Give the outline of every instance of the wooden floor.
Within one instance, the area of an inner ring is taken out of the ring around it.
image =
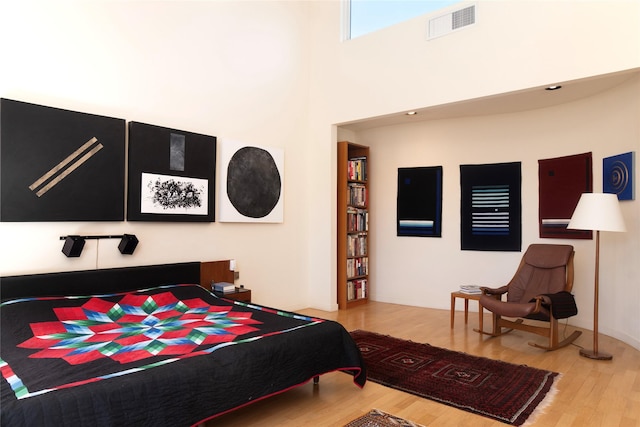
[[[330,312],[302,309],[301,313],[338,321],[349,331],[361,329],[518,364],[524,364],[561,373],[557,393],[551,405],[542,413],[537,415],[532,425],[574,427],[597,426],[609,427],[624,426],[640,426],[640,351],[615,339],[603,335],[599,335],[599,349],[614,355],[613,361],[595,361],[579,356],[579,348],[574,345],[552,352],[546,352],[527,345],[528,340],[544,343],[544,338],[519,330],[498,338],[484,337],[472,330],[478,325],[477,312],[469,313],[469,324],[465,326],[463,312],[456,313],[454,330],[450,328],[450,311],[372,302],[346,311]],[[259,426],[298,427],[303,426],[341,426],[374,408],[429,426],[437,427],[450,426],[504,426],[505,424],[370,382],[361,390],[352,381],[352,377],[343,372],[323,374],[318,385],[307,384],[209,421],[206,427]],[[575,344],[592,349],[593,334],[585,330]],[[570,334],[575,328],[563,325],[561,334]],[[484,315],[485,330],[491,326],[489,314]]]

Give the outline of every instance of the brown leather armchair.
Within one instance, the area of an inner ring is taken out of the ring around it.
[[[560,341],[558,335],[558,319],[571,317],[578,312],[571,292],[574,278],[574,267],[573,262],[574,254],[573,245],[532,244],[527,249],[514,276],[507,285],[499,288],[481,287],[483,293],[480,298],[480,305],[493,313],[493,332],[477,331],[488,335],[498,336],[516,329],[523,330],[547,337],[549,341],[547,347],[530,341],[530,345],[547,350],[554,350],[570,344],[582,333],[576,330],[568,337]],[[540,325],[524,323],[524,319],[531,319],[549,323]],[[515,320],[505,320],[502,316],[519,319]],[[506,293],[506,301],[501,300]],[[502,328],[509,328],[505,332]]]

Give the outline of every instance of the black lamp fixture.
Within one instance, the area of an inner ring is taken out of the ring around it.
[[[122,235],[85,236],[74,235],[62,236],[61,235],[60,240],[65,240],[62,251],[67,257],[78,257],[80,256],[85,244],[85,240],[90,239],[102,239],[121,238],[118,248],[121,254],[126,255],[132,255],[139,241],[135,235],[129,234],[124,234]]]
[[[63,246],[62,251],[67,257],[79,257],[84,247],[85,243],[85,238],[77,235],[70,235],[65,237],[60,237],[66,241]]]
[[[118,246],[120,253],[124,255],[132,255],[135,250],[139,241],[135,235],[129,234],[124,234]]]

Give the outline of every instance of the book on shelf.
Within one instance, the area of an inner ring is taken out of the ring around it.
[[[367,188],[365,184],[355,183],[348,183],[347,200],[347,205],[357,207],[365,208],[367,205]]]
[[[368,275],[368,257],[360,257],[356,258],[347,258],[347,277],[350,278],[360,276],[364,276]]]
[[[347,171],[348,179],[351,180],[366,181],[367,177],[367,161],[366,157],[355,157],[348,160],[348,173]]]
[[[478,294],[476,295],[482,294],[481,287],[476,285],[461,285],[460,288],[460,292],[467,294]]]
[[[351,206],[347,206],[347,231],[349,232],[368,231],[368,211],[365,209],[358,208]]]
[[[367,256],[367,234],[349,234],[347,237],[347,256],[352,257]]]
[[[215,291],[225,293],[230,293],[234,292],[236,288],[234,283],[224,282],[218,282],[212,284],[212,289]]]
[[[362,299],[367,297],[367,279],[358,279],[354,280],[349,280],[347,283],[347,299],[350,300]]]

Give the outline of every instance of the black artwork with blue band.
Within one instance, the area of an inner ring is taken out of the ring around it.
[[[436,237],[441,237],[442,213],[442,179],[443,175],[442,166],[424,167],[398,168],[397,211],[397,236]]]

